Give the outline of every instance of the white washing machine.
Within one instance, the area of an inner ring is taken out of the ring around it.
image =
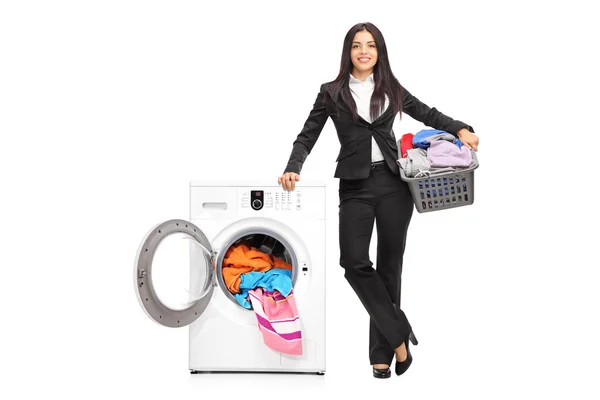
[[[141,306],[148,316],[158,323],[167,327],[189,327],[189,368],[192,373],[211,372],[279,372],[324,374],[325,370],[325,331],[326,189],[324,183],[298,182],[295,191],[286,192],[276,183],[264,181],[204,181],[190,181],[190,220],[171,220],[159,224],[149,231],[139,247],[134,268],[135,289]],[[303,355],[295,356],[274,351],[264,344],[254,310],[242,307],[225,285],[222,270],[222,262],[227,249],[239,243],[245,243],[278,257],[292,265],[292,284],[301,324]],[[172,307],[160,299],[153,278],[153,265],[156,251],[165,238],[175,234],[186,236],[189,243],[185,247],[189,257],[189,297],[184,306]]]

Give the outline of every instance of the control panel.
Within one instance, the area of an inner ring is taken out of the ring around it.
[[[244,188],[241,193],[241,207],[254,209],[252,210],[271,209],[277,211],[283,211],[302,210],[302,190],[298,188],[291,192],[285,191],[281,189],[278,190],[274,189],[258,189]]]
[[[325,219],[326,194],[324,185],[309,185],[305,181],[304,185],[297,185],[294,191],[286,191],[281,186],[270,183],[264,184],[260,181],[242,184],[236,181],[217,182],[210,185],[204,181],[196,181],[197,183],[190,185],[190,212],[191,218],[200,219],[217,219],[247,217],[260,215],[266,217],[279,218]]]

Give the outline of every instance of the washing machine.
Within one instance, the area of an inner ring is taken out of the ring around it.
[[[325,369],[326,245],[326,188],[323,182],[298,182],[293,192],[284,191],[275,181],[224,181],[194,180],[189,185],[189,220],[175,219],[162,222],[153,227],[142,240],[136,255],[134,270],[134,285],[138,300],[145,313],[155,322],[166,327],[177,328],[187,327],[189,331],[189,369],[192,373],[213,372],[280,372],[325,374]],[[256,314],[252,308],[245,308],[226,287],[223,275],[223,259],[228,249],[242,243],[279,258],[291,265],[291,278],[302,334],[302,355],[284,354],[267,347],[259,330]],[[187,297],[183,304],[169,305],[157,291],[157,274],[153,269],[161,243],[174,234],[186,239],[185,256],[189,262]]]

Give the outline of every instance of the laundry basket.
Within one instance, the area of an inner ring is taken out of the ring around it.
[[[479,164],[475,151],[471,150],[473,163],[471,167],[425,177],[414,178],[406,176],[404,170],[400,167],[401,179],[408,183],[414,203],[418,212],[422,213],[459,207],[473,204],[474,200],[474,171],[478,168]]]

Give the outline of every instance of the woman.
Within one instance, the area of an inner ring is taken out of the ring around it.
[[[339,178],[339,230],[340,264],[345,270],[345,276],[370,315],[370,333],[369,354],[374,377],[387,378],[391,376],[390,365],[395,354],[395,371],[397,375],[403,374],[413,362],[408,340],[414,345],[418,343],[406,316],[400,308],[402,262],[407,232],[413,209],[413,202],[408,185],[399,178],[398,147],[392,128],[395,115],[405,113],[432,128],[446,131],[456,136],[470,149],[477,150],[478,140],[471,126],[447,116],[423,103],[402,87],[391,71],[384,39],[380,31],[372,23],[359,23],[349,30],[344,40],[339,76],[334,81],[323,84],[304,126],[294,143],[288,164],[283,174],[278,179],[284,190],[290,191],[295,189],[303,163],[315,144],[328,118],[333,120],[341,145],[334,177]],[[376,271],[373,267],[368,255],[375,220],[378,238]]]

